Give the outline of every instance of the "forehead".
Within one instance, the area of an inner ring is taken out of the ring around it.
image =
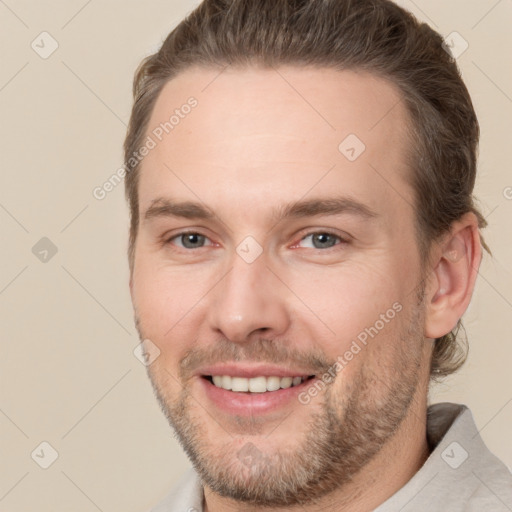
[[[146,136],[153,140],[155,146],[143,160],[139,189],[139,201],[141,213],[156,197],[163,195],[190,197],[199,194],[219,205],[243,206],[248,201],[261,206],[274,199],[298,199],[314,187],[317,193],[343,188],[350,195],[365,198],[371,203],[389,201],[412,203],[412,194],[404,179],[407,169],[407,152],[410,144],[407,135],[408,118],[399,90],[388,81],[364,72],[307,67],[282,67],[274,69],[249,68],[239,69],[229,67],[224,69],[191,68],[167,83],[158,97],[148,125]]]

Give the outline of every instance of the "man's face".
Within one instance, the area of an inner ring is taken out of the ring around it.
[[[204,481],[219,494],[262,505],[305,502],[335,489],[367,465],[410,413],[410,403],[427,381],[428,365],[423,335],[424,315],[419,284],[422,275],[415,238],[413,190],[406,184],[407,117],[398,91],[386,81],[361,72],[287,67],[276,70],[190,69],[168,83],[158,98],[147,132],[157,143],[143,161],[139,186],[140,220],[131,287],[140,336],[158,347],[161,355],[147,368],[158,399]],[[158,140],[152,132],[193,96],[198,104]]]

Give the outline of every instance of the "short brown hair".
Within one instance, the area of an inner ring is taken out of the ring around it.
[[[409,129],[411,141],[409,160],[412,171],[409,179],[415,193],[416,225],[418,247],[424,264],[433,241],[448,231],[452,223],[468,212],[475,213],[480,228],[486,227],[486,221],[475,205],[473,195],[475,181],[479,126],[469,94],[463,82],[454,58],[443,48],[443,40],[438,33],[389,0],[205,0],[170,33],[158,52],[144,59],[136,71],[133,86],[134,103],[124,145],[126,173],[125,188],[130,207],[131,221],[128,257],[132,271],[139,218],[138,185],[140,163],[128,167],[131,155],[143,144],[152,110],[163,86],[180,72],[192,66],[254,66],[275,67],[281,65],[313,66],[340,69],[364,70],[389,80],[399,88],[410,117]],[[431,378],[439,378],[456,371],[466,359],[467,349],[457,341],[457,333],[462,325],[460,320],[453,331],[436,340],[431,365]]]

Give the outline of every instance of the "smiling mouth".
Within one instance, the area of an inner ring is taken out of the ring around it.
[[[282,389],[286,389],[300,385],[306,381],[314,378],[314,375],[306,376],[285,377],[271,376],[258,376],[250,378],[240,377],[225,375],[206,375],[202,377],[207,380],[215,387],[234,392],[251,393],[259,393],[274,392]]]

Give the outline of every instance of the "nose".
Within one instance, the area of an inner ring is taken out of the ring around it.
[[[274,337],[285,334],[290,324],[286,287],[267,266],[266,258],[264,254],[251,263],[247,263],[236,253],[233,258],[231,267],[214,289],[210,297],[209,312],[209,320],[211,328],[220,333],[227,339],[235,343],[243,343],[256,336]]]

